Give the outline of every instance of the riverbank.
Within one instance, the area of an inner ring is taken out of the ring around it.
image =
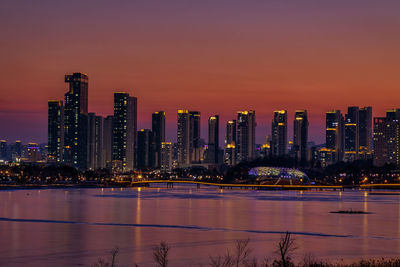
[[[0,190],[7,190],[14,189],[12,190],[37,189],[58,189],[89,188],[115,188],[126,187],[126,185],[120,184],[115,184],[109,185],[111,184],[20,184],[16,185],[4,184],[0,184]]]

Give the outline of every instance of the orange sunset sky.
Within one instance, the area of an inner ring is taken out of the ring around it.
[[[202,111],[202,137],[207,138],[207,117],[218,113],[221,117],[220,130],[222,139],[226,120],[235,118],[237,110],[256,109],[258,144],[270,133],[272,113],[276,109],[288,109],[291,127],[295,109],[308,109],[310,124],[310,141],[324,142],[325,111],[335,108],[346,111],[348,105],[373,106],[375,116],[382,116],[387,108],[400,107],[400,1],[263,1],[209,0],[199,1],[94,1],[6,0],[0,3],[0,139],[45,142],[47,138],[47,99],[64,99],[67,86],[63,81],[65,73],[82,72],[89,74],[89,111],[105,116],[113,113],[113,90],[126,91],[138,97],[139,128],[151,128],[151,112],[165,109],[167,117],[167,136],[169,140],[176,140],[176,110],[182,108]],[[292,126],[288,137],[292,139]]]

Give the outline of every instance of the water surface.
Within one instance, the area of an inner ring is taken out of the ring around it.
[[[297,247],[295,254],[296,259],[301,259],[305,253],[312,253],[317,258],[335,261],[342,259],[347,261],[361,258],[398,256],[400,249],[400,195],[378,195],[360,191],[302,191],[221,190],[214,188],[198,188],[187,185],[172,188],[135,188],[18,190],[0,191],[0,265],[13,266],[90,266],[100,258],[109,258],[109,251],[118,246],[120,252],[118,258],[118,266],[132,266],[134,262],[142,266],[152,266],[152,250],[162,239],[171,245],[170,266],[200,266],[209,263],[209,257],[225,253],[227,248],[233,248],[235,240],[249,238],[253,256],[274,258],[278,238],[287,231],[294,233]],[[333,214],[328,212],[348,209],[369,211],[374,214]]]

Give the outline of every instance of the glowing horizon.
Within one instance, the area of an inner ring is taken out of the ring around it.
[[[208,116],[220,114],[220,139],[224,138],[226,120],[236,119],[238,110],[255,110],[257,123],[257,143],[261,143],[263,136],[270,135],[271,122],[274,110],[284,109],[288,111],[289,141],[292,137],[294,111],[307,108],[310,124],[310,141],[325,142],[325,112],[336,108],[346,113],[348,106],[373,106],[374,116],[383,116],[387,109],[399,107],[399,92],[400,82],[397,72],[400,67],[399,1],[363,1],[362,5],[347,1],[303,1],[299,3],[288,3],[264,1],[203,1],[199,3],[174,0],[166,2],[150,1],[135,3],[131,1],[95,2],[38,0],[34,7],[26,0],[0,3],[1,56],[0,71],[2,95],[0,99],[0,138],[11,142],[18,141],[42,143],[47,141],[47,100],[63,100],[68,87],[64,82],[64,74],[81,71],[89,74],[89,111],[104,116],[113,114],[113,91],[125,90],[138,98],[138,129],[151,128],[151,113],[160,110],[166,111],[167,133],[168,142],[176,139],[176,114],[178,109],[199,110],[202,116],[202,137],[206,139]]]

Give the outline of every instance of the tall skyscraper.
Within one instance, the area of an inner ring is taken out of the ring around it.
[[[385,164],[394,164],[400,167],[400,109],[393,109],[386,112],[386,117],[382,117],[374,118],[374,165],[381,166]]]
[[[348,112],[345,117],[345,143],[344,145],[345,161],[353,161],[358,159],[359,149],[359,108],[357,107],[348,107]]]
[[[344,139],[344,122],[343,117],[340,110],[334,110],[326,112],[326,153],[329,154],[329,158],[333,161],[329,163],[334,163],[343,159]]]
[[[154,136],[152,131],[148,129],[142,129],[138,132],[137,147],[137,168],[139,169],[143,169],[150,168],[154,166],[154,146],[153,139],[154,141]]]
[[[219,162],[219,118],[218,114],[213,116],[209,117],[208,124],[208,149],[207,156],[208,162],[214,164],[218,164]]]
[[[226,133],[225,144],[236,144],[236,120],[228,120],[226,126]]]
[[[228,120],[226,126],[225,149],[224,154],[224,163],[230,165],[235,165],[236,163],[236,120]]]
[[[152,114],[152,131],[154,134],[154,141],[155,149],[154,156],[155,158],[154,163],[154,167],[159,168],[161,165],[161,143],[166,141],[165,140],[165,112],[163,111],[158,111]]]
[[[172,170],[172,161],[173,147],[171,142],[162,142],[161,145],[161,165],[160,167],[162,172],[168,172]]]
[[[64,153],[63,158],[64,162],[82,170],[87,170],[88,131],[88,75],[81,73],[74,73],[71,75],[65,75],[65,82],[69,84],[69,90],[65,95],[64,124]]]
[[[309,123],[308,121],[307,110],[296,110],[295,114],[294,123],[293,143],[294,151],[295,149],[297,159],[303,163],[307,162],[308,158],[308,129]]]
[[[238,111],[237,126],[236,144],[237,162],[239,162],[253,159],[255,155],[254,150],[255,152],[255,128],[256,126],[255,111],[252,110],[248,111]]]
[[[135,165],[135,148],[136,144],[137,122],[137,97],[131,97],[128,93],[122,92],[114,92],[114,117],[113,125],[114,123],[113,140],[113,161],[116,167],[121,167],[125,172],[133,169]]]
[[[177,141],[177,152],[178,164],[183,165],[187,165],[191,163],[190,160],[190,128],[191,128],[189,115],[189,111],[187,110],[178,110]]]
[[[274,117],[272,123],[272,143],[271,149],[273,157],[274,156],[284,156],[288,154],[288,150],[287,127],[287,111],[285,110],[276,110],[278,111],[274,111]]]
[[[49,100],[48,103],[48,162],[61,163],[63,159],[64,135],[64,107],[62,101]]]
[[[89,126],[88,131],[88,169],[94,170],[105,167],[103,164],[103,117],[98,116],[94,113],[88,113],[88,122]]]
[[[201,159],[201,152],[200,135],[201,129],[200,120],[201,116],[199,111],[189,111],[190,131],[190,163],[194,162],[195,163],[200,163]]]
[[[371,158],[373,149],[373,134],[372,127],[373,129],[372,122],[373,121],[372,114],[372,107],[364,107],[359,109],[359,151],[360,157],[365,158],[363,159]]]
[[[112,166],[113,152],[113,128],[114,130],[113,123],[113,116],[108,116],[104,119],[103,126],[103,166],[107,168],[111,168]]]

